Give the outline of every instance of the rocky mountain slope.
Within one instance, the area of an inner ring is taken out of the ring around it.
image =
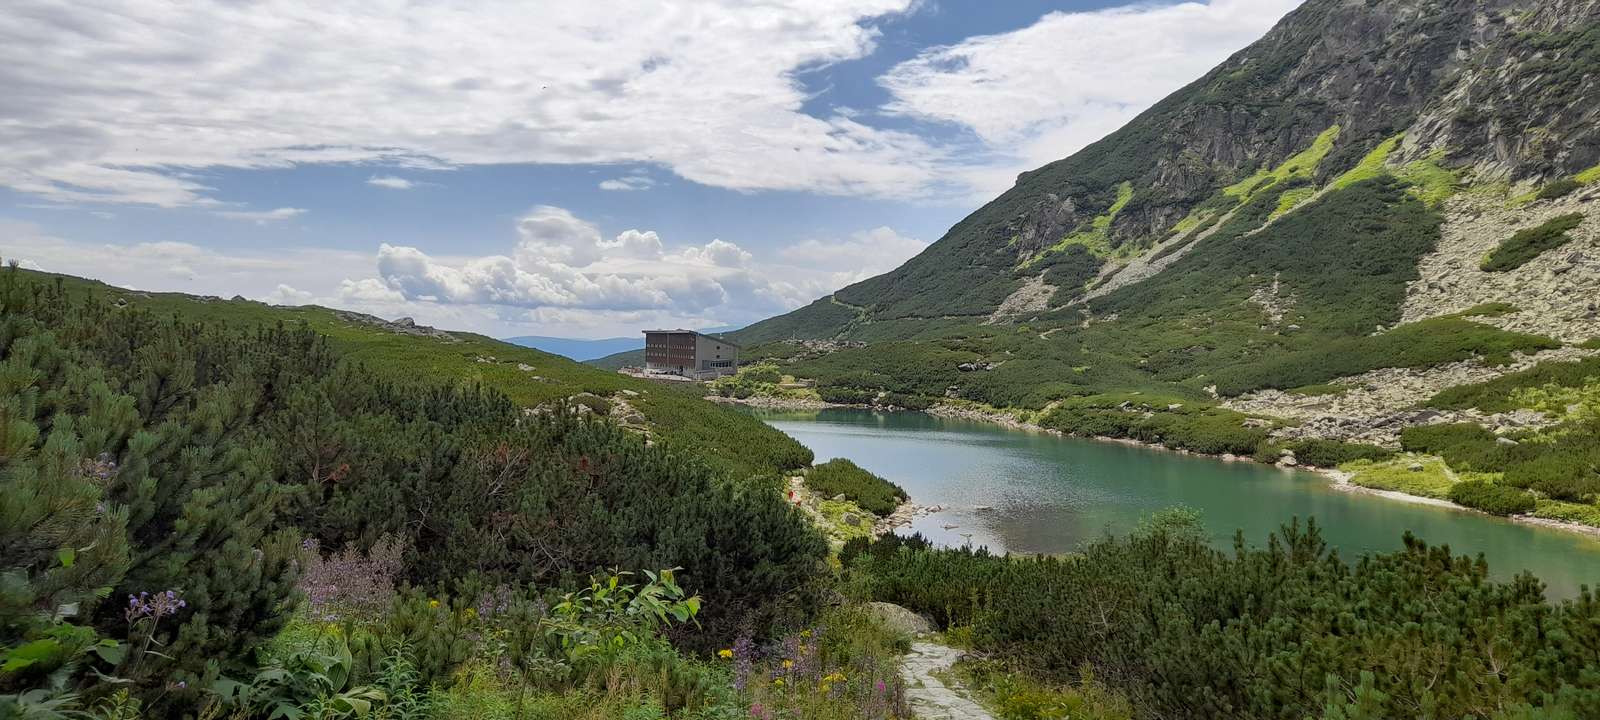
[[[809,335],[842,328],[841,319],[881,322],[903,318],[987,317],[1019,288],[1035,296],[1040,279],[1057,289],[1056,306],[1080,294],[1084,266],[1114,267],[1235,208],[1251,194],[1278,184],[1298,202],[1352,168],[1382,142],[1397,137],[1385,167],[1432,164],[1470,175],[1473,183],[1507,182],[1534,184],[1574,175],[1600,163],[1600,87],[1594,73],[1600,62],[1600,7],[1594,0],[1514,1],[1463,0],[1311,0],[1288,16],[1266,36],[1117,131],[1073,156],[1021,175],[1014,187],[958,224],[940,241],[899,269],[838,291],[833,302],[821,302],[743,334],[746,339],[774,339],[788,332]],[[851,306],[864,308],[854,317],[840,311]],[[1088,252],[1066,252],[1076,244]]]
[[[1251,444],[1339,440],[1410,449],[1406,428],[1464,422],[1523,439],[1550,432],[1567,438],[1583,395],[1600,389],[1600,160],[1600,0],[1309,0],[1258,41],[1100,141],[1065,159],[1021,175],[1014,187],[957,224],[943,238],[901,267],[734,334],[753,354],[787,365],[785,373],[812,379],[825,399],[910,406],[974,404],[1007,410],[1071,432],[1126,436],[1216,452],[1250,452]],[[1600,441],[1572,451],[1567,476],[1600,486]],[[817,339],[856,341],[836,352],[815,352]],[[1473,469],[1500,473],[1509,460],[1479,460]]]

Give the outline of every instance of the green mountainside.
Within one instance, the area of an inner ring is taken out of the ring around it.
[[[997,413],[1073,433],[1120,436],[1269,460],[1337,445],[1347,450],[1314,453],[1323,465],[1394,451],[1429,453],[1428,445],[1406,442],[1406,428],[1462,423],[1486,429],[1491,445],[1535,440],[1548,449],[1583,426],[1582,414],[1538,397],[1600,395],[1600,380],[1554,369],[1562,386],[1504,385],[1494,402],[1435,410],[1435,394],[1532,370],[1581,363],[1600,347],[1600,6],[1577,0],[1310,0],[1250,46],[1105,138],[1072,156],[1019,176],[1016,184],[899,268],[730,335],[752,360],[772,359],[784,374],[813,381],[820,398],[838,402]],[[1534,496],[1549,515],[1600,520],[1600,440],[1589,438],[1533,462],[1559,478]],[[1509,464],[1450,462],[1449,468],[1502,478]],[[1431,492],[1448,497],[1453,480]]]
[[[649,382],[599,370],[566,358],[471,333],[435,330],[403,319],[394,323],[368,315],[313,306],[282,307],[246,300],[127,290],[84,279],[15,270],[25,276],[53,279],[72,297],[92,298],[161,316],[239,328],[300,324],[326,338],[337,354],[384,376],[460,386],[482,386],[501,393],[522,408],[538,408],[566,400],[599,415],[607,415],[667,446],[689,448],[699,459],[719,469],[746,475],[770,474],[811,464],[811,452],[792,439],[743,413],[703,401],[697,392],[667,384]]]

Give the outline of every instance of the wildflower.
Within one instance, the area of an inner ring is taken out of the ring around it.
[[[836,672],[831,673],[822,679],[826,682],[842,682],[846,680],[846,677],[841,673],[836,671]],[[881,680],[879,684],[881,685]]]
[[[886,685],[882,680],[878,680],[875,684],[875,690],[880,693],[886,692]]]
[[[802,638],[809,638],[813,635],[812,630],[806,629],[799,633]]]
[[[773,680],[773,685],[779,687],[786,685],[784,679],[780,677]]]
[[[718,657],[725,659],[731,659],[734,654],[732,649],[725,648],[718,651]]]
[[[440,607],[440,601],[436,599],[429,599],[429,608],[436,608]]]
[[[785,658],[782,662],[782,666],[786,669],[792,669],[794,665],[793,660]]]

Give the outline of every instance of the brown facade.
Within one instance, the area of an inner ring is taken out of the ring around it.
[[[688,330],[646,330],[645,367],[649,371],[671,373],[699,379],[706,379],[736,373],[738,346],[723,339]]]
[[[647,368],[674,371],[680,373],[690,372],[696,369],[695,354],[696,337],[691,333],[667,332],[646,332],[645,360]]]

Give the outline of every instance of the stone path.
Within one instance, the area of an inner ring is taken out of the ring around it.
[[[962,654],[960,650],[935,643],[919,640],[912,643],[911,651],[903,658],[902,677],[906,686],[905,697],[918,720],[994,720],[992,715],[970,699],[958,688],[947,686],[935,676],[935,672],[948,670]]]

